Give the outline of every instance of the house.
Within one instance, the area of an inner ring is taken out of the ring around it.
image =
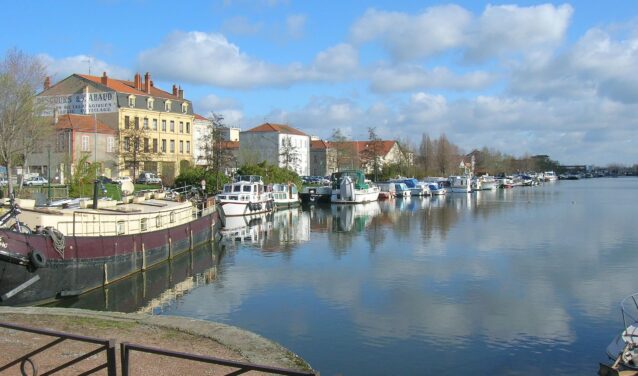
[[[204,140],[209,134],[212,124],[211,120],[198,114],[194,114],[193,127],[193,139],[192,156],[195,164],[201,166],[206,164]]]
[[[144,80],[138,72],[132,81],[112,78],[104,72],[102,76],[73,74],[52,86],[49,77],[45,78],[44,89],[37,97],[48,107],[45,115],[52,116],[54,109],[59,114],[93,115],[117,133],[117,167],[110,172],[111,176],[120,175],[131,175],[135,169],[158,173],[167,178],[169,183],[181,170],[193,162],[193,132],[192,125],[194,121],[192,101],[185,99],[183,90],[174,85],[171,93],[155,87],[149,73],[144,74]]]
[[[379,171],[387,164],[411,163],[413,157],[411,153],[405,153],[401,148],[398,142],[385,140],[369,141],[352,141],[330,142],[329,147],[333,149],[335,164],[337,170],[341,170],[351,168],[358,168],[363,169],[366,174],[374,173],[375,163]]]
[[[318,139],[311,139],[310,156],[310,176],[327,176],[337,171],[337,168],[335,156],[335,150],[331,147],[329,142]]]
[[[246,131],[240,132],[240,141],[239,158],[240,164],[255,164],[263,161],[284,168],[290,169],[301,175],[309,175],[310,145],[310,136],[288,125],[265,123]]]
[[[78,163],[83,156],[87,156],[86,163],[99,163],[99,174],[109,174],[117,168],[117,132],[93,115],[66,114],[58,116],[56,112],[51,120],[54,129],[54,133],[41,149],[31,155],[29,162],[29,171],[47,177],[50,169],[50,176],[53,183],[68,183],[71,176],[78,167]]]

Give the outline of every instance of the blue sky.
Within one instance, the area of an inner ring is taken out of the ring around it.
[[[249,129],[265,121],[286,123],[311,135],[328,139],[335,128],[355,139],[366,139],[368,127],[374,127],[384,139],[398,139],[418,147],[423,133],[437,138],[441,133],[468,152],[485,146],[518,156],[545,153],[565,164],[638,164],[638,1],[509,2],[505,3],[460,2],[239,0],[170,2],[138,0],[103,0],[99,1],[40,1],[3,3],[3,31],[0,35],[0,47],[4,50],[15,47],[42,59],[55,83],[73,73],[107,74],[113,78],[131,79],[136,72],[150,72],[155,85],[170,91],[172,84],[181,85],[197,112],[205,116],[212,111],[223,114],[228,125]]]

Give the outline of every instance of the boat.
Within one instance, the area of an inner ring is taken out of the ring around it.
[[[498,187],[498,183],[495,178],[495,177],[488,175],[483,175],[477,178],[480,183],[480,190],[496,190]]]
[[[293,183],[289,183],[285,184],[274,184],[270,187],[272,192],[272,195],[274,203],[277,208],[287,208],[296,207],[300,205],[300,200],[298,191],[297,186]]]
[[[439,184],[438,182],[428,182],[428,187],[432,196],[435,196],[444,195],[447,193],[447,189]]]
[[[218,194],[216,198],[218,210],[222,220],[226,217],[247,215],[271,212],[274,207],[272,192],[267,190],[260,176],[256,175],[240,175],[235,178],[235,181],[224,185],[222,193]]]
[[[468,176],[462,175],[464,176],[451,176],[448,178],[450,183],[450,187],[449,191],[453,193],[469,193],[472,191],[471,186],[471,178]]]
[[[638,292],[625,298],[621,302],[621,311],[623,322],[623,329],[615,337],[608,346],[606,350],[608,357],[614,362],[611,366],[600,363],[599,375],[638,375]]]
[[[411,196],[430,196],[430,191],[428,187],[425,183],[421,182],[414,178],[398,178],[391,181],[403,183],[409,188]]]
[[[376,186],[366,181],[363,171],[359,170],[346,170],[331,174],[331,185],[332,189],[331,198],[331,203],[346,203],[353,204],[377,201],[379,194],[379,187]]]
[[[299,196],[302,204],[328,203],[330,203],[331,196],[332,192],[332,188],[328,184],[328,186],[305,186]]]
[[[554,171],[545,171],[543,174],[543,180],[546,182],[553,182],[558,180],[558,176],[556,175]]]
[[[379,199],[390,199],[395,198],[396,194],[395,183],[391,182],[380,182],[376,184],[378,186],[380,190],[379,195]]]
[[[35,200],[10,200],[9,209],[0,220],[0,305],[32,305],[80,295],[149,268],[194,248],[196,245],[211,241],[220,225],[213,197],[184,200],[182,195],[169,197],[166,192],[141,192],[134,196],[126,196],[120,201],[98,199],[96,183],[93,200],[83,199],[66,203],[59,207],[35,207]]]
[[[396,182],[394,183],[395,187],[396,197],[410,197],[411,195],[411,191],[404,182]]]

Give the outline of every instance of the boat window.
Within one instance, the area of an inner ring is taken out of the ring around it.
[[[227,185],[225,186],[224,187],[224,193],[230,193],[231,191],[231,186]]]
[[[125,234],[125,222],[122,220],[121,220],[117,222],[117,234],[120,235]]]
[[[170,223],[174,223],[175,221],[175,212],[173,211],[171,211],[169,217],[169,221]]]
[[[147,231],[147,218],[142,218],[140,221],[140,225],[141,231]]]
[[[251,192],[251,186],[249,185],[244,185],[243,187],[243,191],[246,192]]]
[[[162,221],[161,216],[158,215],[156,218],[156,226],[157,228],[161,228],[162,224]]]
[[[239,185],[235,185],[233,188],[233,192],[240,192],[241,190],[241,186]]]

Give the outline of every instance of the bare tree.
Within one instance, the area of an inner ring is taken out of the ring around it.
[[[381,164],[380,162],[382,149],[382,141],[378,136],[376,132],[376,128],[370,127],[368,130],[369,137],[369,141],[366,148],[361,152],[363,161],[367,166],[372,166],[375,181],[378,181],[378,177],[380,170]]]
[[[333,131],[330,139],[331,141],[331,148],[335,151],[333,153],[335,161],[334,165],[336,165],[338,171],[346,167],[354,168],[355,151],[352,146],[347,137],[342,133],[340,129],[333,129]]]
[[[39,84],[45,79],[45,68],[39,60],[16,49],[12,49],[7,52],[4,58],[0,63],[0,164],[5,166],[7,170],[8,190],[10,195],[13,191],[11,175],[12,169],[17,158],[25,159],[28,154],[33,151],[34,143],[31,142],[31,137],[37,140],[42,140],[41,136],[45,130],[44,123],[40,116],[43,112],[45,106],[37,101],[35,95]]]
[[[281,163],[282,163],[284,168],[289,170],[298,164],[300,160],[299,152],[297,148],[292,143],[291,137],[284,137],[282,140],[282,144],[279,155]]]
[[[220,175],[222,171],[234,164],[235,158],[230,150],[225,147],[225,140],[223,139],[222,130],[225,127],[223,115],[213,113],[209,119],[208,127],[200,139],[200,146],[203,152],[203,158],[206,164],[206,173],[214,173],[216,177],[216,190],[219,190]]]
[[[153,140],[149,128],[140,125],[139,117],[135,117],[132,122],[125,119],[124,129],[121,129],[119,133],[119,146],[120,160],[124,165],[124,169],[132,169],[132,178],[136,179],[137,175],[143,163],[158,158],[162,151],[159,148],[158,142]],[[172,143],[173,153],[176,146]]]

